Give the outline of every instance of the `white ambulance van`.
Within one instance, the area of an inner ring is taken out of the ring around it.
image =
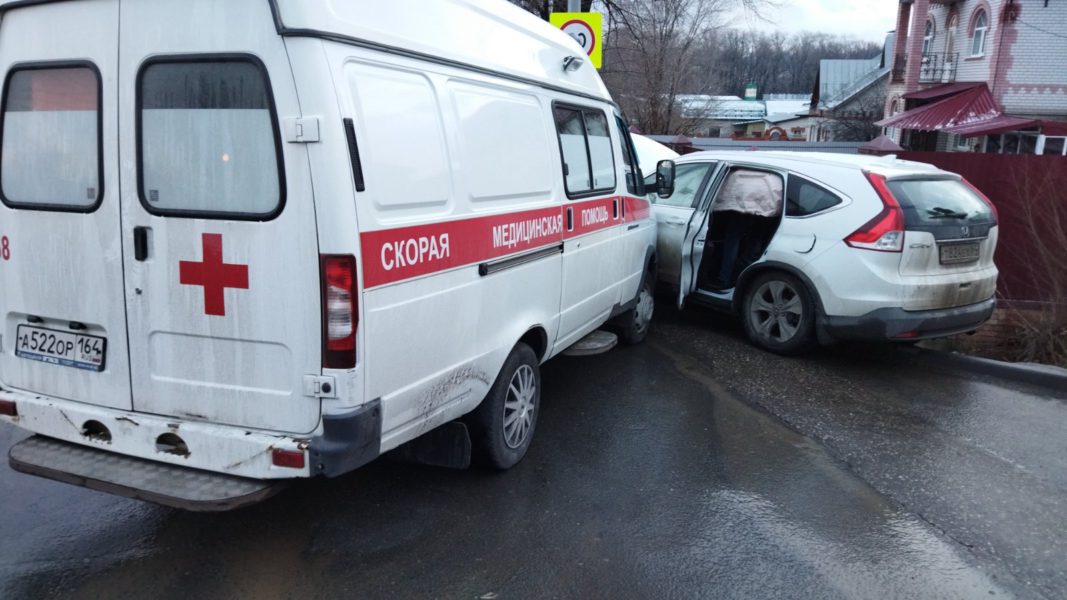
[[[641,341],[651,320],[656,235],[626,125],[594,68],[569,36],[502,0],[74,0],[0,1],[0,69],[4,74],[0,123],[0,418],[36,434],[10,449],[10,463],[19,471],[193,510],[220,510],[254,502],[274,492],[278,481],[343,474],[391,450],[433,437],[452,454],[505,470],[523,458],[535,430],[540,400],[539,365],[609,323],[626,341]]]

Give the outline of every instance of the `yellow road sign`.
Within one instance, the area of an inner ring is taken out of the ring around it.
[[[587,13],[551,13],[549,22],[574,38],[585,51],[595,68],[600,69],[602,64],[602,14],[594,12]]]

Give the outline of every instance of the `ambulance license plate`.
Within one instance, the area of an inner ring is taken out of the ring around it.
[[[15,351],[16,356],[57,365],[93,371],[102,371],[105,363],[106,338],[102,337],[48,329],[25,325],[19,325],[16,332]]]
[[[939,246],[939,256],[941,264],[954,264],[974,262],[978,260],[980,256],[980,246],[978,242],[970,243],[943,245]]]

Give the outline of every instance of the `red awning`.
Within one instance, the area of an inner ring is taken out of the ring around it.
[[[904,94],[902,98],[916,100],[933,100],[952,95],[977,87],[984,85],[982,82],[958,82],[952,83],[944,84]]]
[[[1048,136],[1067,136],[1067,122],[1053,121],[1041,121],[1040,125],[1042,133]]]
[[[1041,123],[1037,120],[1002,115],[990,119],[947,128],[947,132],[954,133],[964,137],[971,137],[983,135],[988,135],[1034,127]]]
[[[915,108],[875,123],[876,126],[927,131],[939,131],[954,127],[987,121],[1001,115],[1001,111],[985,84],[980,85],[955,94],[933,103]]]

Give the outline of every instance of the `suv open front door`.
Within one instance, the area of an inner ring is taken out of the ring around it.
[[[13,9],[5,13],[0,27],[0,66],[5,76],[3,105],[0,225],[0,310],[0,376],[5,387],[112,408],[130,409],[131,402],[122,265],[123,241],[120,233],[116,101],[117,78],[118,0],[97,0],[89,2],[60,3]]]
[[[725,169],[724,163],[720,163],[715,169],[703,191],[703,195],[696,204],[687,224],[681,245],[679,273],[679,286],[677,304],[679,309],[683,308],[687,296],[697,289],[698,272],[703,256],[709,225],[708,216],[715,193],[721,183]]]

